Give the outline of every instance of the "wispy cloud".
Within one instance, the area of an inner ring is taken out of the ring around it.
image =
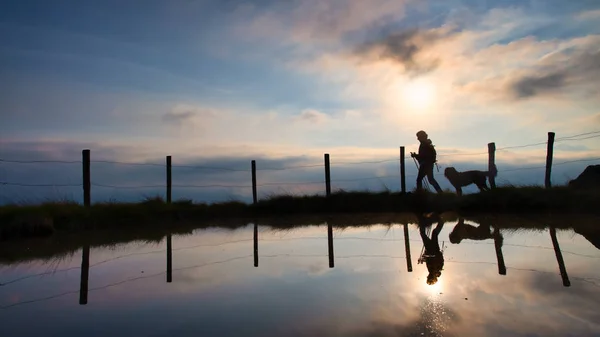
[[[306,122],[313,124],[322,124],[329,120],[329,116],[319,111],[312,109],[306,109],[308,110],[304,110],[297,116],[295,118],[297,121]]]
[[[174,106],[162,116],[162,120],[169,125],[176,127],[177,131],[189,130],[197,132],[202,132],[208,129],[217,117],[216,113],[213,109],[184,104],[179,104]]]

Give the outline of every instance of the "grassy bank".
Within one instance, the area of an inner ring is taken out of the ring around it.
[[[168,230],[174,226],[194,228],[216,225],[223,226],[238,226],[242,223],[241,219],[265,218],[298,215],[346,214],[369,213],[434,212],[487,213],[581,213],[600,214],[600,209],[596,206],[600,196],[599,191],[578,191],[563,187],[548,189],[536,187],[503,187],[491,191],[459,197],[451,193],[435,194],[404,194],[388,192],[336,192],[328,198],[321,196],[276,196],[261,201],[254,206],[239,202],[227,202],[211,204],[197,204],[190,201],[178,201],[168,204],[159,198],[149,199],[139,203],[99,203],[87,208],[73,202],[46,203],[38,205],[10,205],[0,207],[0,241],[24,237],[47,236],[62,232],[71,233],[101,229],[119,229]]]

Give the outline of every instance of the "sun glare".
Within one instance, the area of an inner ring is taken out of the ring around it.
[[[429,284],[424,284],[426,291],[427,292],[431,295],[437,295],[443,292],[443,280],[440,279],[439,278],[435,284],[427,285]]]
[[[426,80],[418,79],[404,84],[402,90],[403,91],[402,98],[407,106],[415,110],[425,110],[431,107],[434,103],[436,97],[435,88],[433,84]]]

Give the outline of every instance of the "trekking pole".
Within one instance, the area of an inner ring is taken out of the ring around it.
[[[430,191],[430,189],[428,179],[426,180],[424,179],[424,185],[427,190]],[[416,159],[413,156],[413,160],[418,170],[419,170],[419,165]],[[427,177],[423,177],[425,178]]]

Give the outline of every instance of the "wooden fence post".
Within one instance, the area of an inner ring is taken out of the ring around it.
[[[401,145],[400,150],[400,163],[401,187],[401,191],[403,194],[406,193],[406,180],[405,161],[405,147]]]
[[[330,169],[330,159],[329,154],[325,154],[324,156],[325,166],[325,173],[326,191],[326,195],[328,198],[331,194],[331,188]]]
[[[84,205],[85,207],[89,207],[91,204],[91,178],[90,155],[90,150],[85,148],[82,152],[83,179]]]
[[[167,155],[166,160],[166,182],[167,184],[166,189],[167,187],[166,194],[166,202],[170,204],[172,200],[172,157]]]
[[[488,172],[493,173],[491,172],[495,172],[496,168],[495,163],[495,155],[496,147],[494,142],[490,143],[488,143]],[[496,188],[495,177],[495,175],[491,174],[490,176],[489,174],[489,179],[490,187],[492,188]]]
[[[547,151],[546,163],[545,180],[545,187],[547,188],[551,188],[551,172],[553,156],[553,146],[555,137],[555,133],[553,132],[548,132]]]
[[[256,161],[254,160],[251,161],[252,181],[252,190],[253,200],[253,204],[256,204],[257,202],[257,193],[256,174]]]

